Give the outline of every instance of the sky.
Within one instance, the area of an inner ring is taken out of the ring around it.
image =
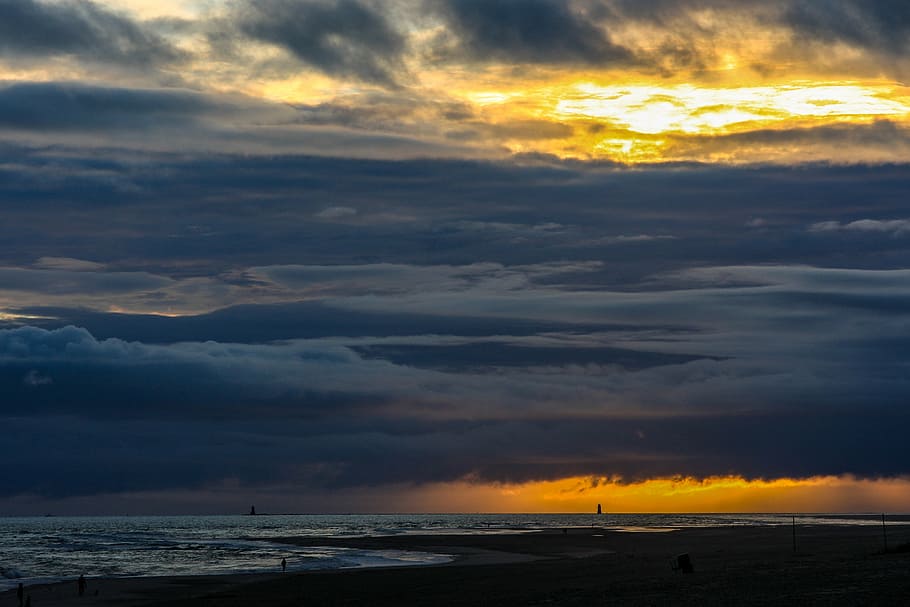
[[[0,515],[194,513],[288,512],[594,512],[743,511],[907,511],[910,495],[910,86],[910,4],[897,0],[0,0],[0,453],[7,469],[0,487]]]

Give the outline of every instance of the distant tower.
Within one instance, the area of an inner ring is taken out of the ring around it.
[[[598,515],[602,514],[602,507],[600,503],[598,503],[597,506],[597,513]]]

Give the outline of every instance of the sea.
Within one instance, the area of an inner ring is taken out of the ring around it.
[[[450,562],[451,555],[393,550],[368,550],[338,547],[291,546],[275,540],[290,537],[325,538],[428,534],[532,533],[548,529],[590,527],[634,533],[665,532],[694,527],[765,526],[793,524],[791,514],[715,514],[681,515],[603,514],[439,514],[303,515],[212,516],[0,517],[0,592],[14,587],[20,582],[26,585],[75,579],[80,575],[97,578],[278,572],[282,558],[290,571],[431,565]],[[803,515],[796,516],[798,525],[881,525],[881,515]],[[894,522],[910,523],[910,515],[888,517]]]

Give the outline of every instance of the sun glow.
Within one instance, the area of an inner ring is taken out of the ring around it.
[[[724,154],[715,151],[723,137],[760,132],[798,132],[820,127],[870,125],[878,121],[887,121],[902,127],[910,125],[910,91],[894,83],[824,82],[798,81],[778,85],[709,87],[686,83],[672,84],[635,83],[612,85],[566,79],[548,86],[529,84],[524,90],[515,87],[484,90],[461,90],[457,95],[487,121],[496,124],[533,120],[563,125],[569,134],[564,137],[534,138],[531,133],[524,133],[522,138],[505,138],[497,142],[515,153],[532,151],[577,158],[603,158],[628,163],[688,160],[724,159]],[[765,156],[749,160],[773,161],[778,154],[790,160],[804,152],[806,158],[812,156],[811,144],[798,144],[784,148],[754,148],[739,146],[739,150],[757,149]],[[857,149],[853,154],[867,153]]]
[[[856,118],[907,117],[910,113],[910,98],[887,98],[895,92],[889,87],[864,87],[857,85],[799,85],[709,89],[686,85],[672,87],[650,86],[614,86],[602,87],[590,84],[582,84],[575,87],[575,92],[556,103],[555,111],[557,115],[600,119],[614,126],[624,128],[636,133],[651,134],[674,132],[689,134],[700,134],[735,130],[735,125],[759,122],[771,123],[795,119],[812,118]]]
[[[23,323],[36,320],[46,320],[50,318],[46,316],[25,314],[8,311],[4,311],[4,309],[0,308],[0,323]]]

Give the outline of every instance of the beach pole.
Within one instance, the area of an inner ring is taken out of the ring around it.
[[[796,553],[797,551],[796,528],[795,519],[795,514],[792,518],[792,534],[793,548],[793,552]]]
[[[883,543],[884,545],[884,552],[887,553],[888,549],[887,540],[885,520],[885,515],[883,512],[881,516],[882,520]]]

